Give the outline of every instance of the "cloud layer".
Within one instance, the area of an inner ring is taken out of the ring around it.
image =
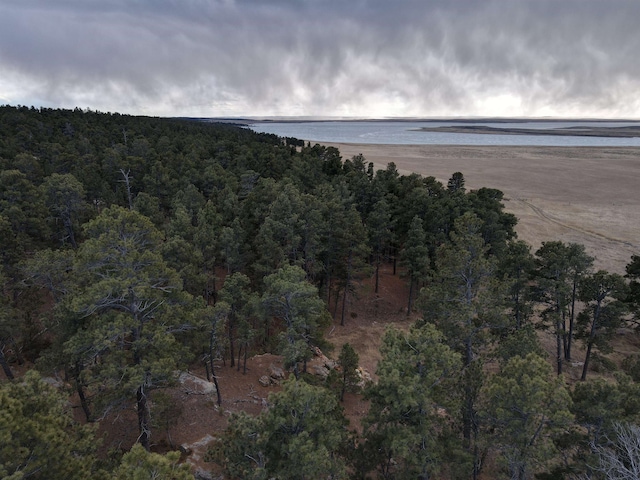
[[[640,28],[640,3],[635,0],[393,0],[142,0],[136,1],[114,0],[25,0],[0,2],[0,104],[76,107],[138,114],[208,116],[283,115],[394,116],[446,116],[455,115],[640,117]]]

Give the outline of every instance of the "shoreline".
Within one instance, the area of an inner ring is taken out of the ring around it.
[[[378,169],[383,169],[393,161],[401,174],[417,173],[423,176],[432,176],[445,184],[453,173],[459,171],[464,175],[467,189],[496,188],[504,193],[505,210],[518,216],[517,235],[530,244],[534,253],[543,241],[559,240],[568,243],[582,243],[590,255],[596,257],[595,268],[623,274],[632,254],[640,254],[640,196],[637,192],[637,181],[640,177],[640,147],[553,147],[497,146],[402,145],[354,144],[350,143],[322,143],[338,148],[344,159],[361,154]]]
[[[568,136],[589,137],[612,138],[635,138],[640,137],[640,126],[612,127],[569,127],[552,129],[512,128],[506,128],[472,125],[474,126],[452,126],[430,127],[422,127],[413,131],[444,133],[472,134],[487,135],[529,135],[552,136]]]

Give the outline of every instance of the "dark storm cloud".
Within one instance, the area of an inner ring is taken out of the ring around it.
[[[74,106],[165,115],[444,115],[539,115],[640,116],[640,101],[634,93],[640,88],[640,32],[635,23],[640,16],[640,2],[629,0],[549,0],[453,1],[231,0],[67,1],[27,0],[0,2],[0,103]]]

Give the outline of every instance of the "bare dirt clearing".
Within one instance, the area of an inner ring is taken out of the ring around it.
[[[467,189],[484,187],[495,188],[505,192],[505,209],[519,218],[517,235],[537,249],[542,241],[557,240],[584,244],[588,252],[596,258],[596,267],[622,274],[632,254],[640,254],[640,147],[528,147],[490,146],[373,145],[369,144],[331,144],[339,149],[344,159],[360,153],[378,168],[385,168],[389,162],[394,162],[401,174],[418,173],[424,176],[433,176],[445,183],[453,172],[460,171],[465,175]]]
[[[165,390],[175,402],[176,410],[169,414],[172,420],[169,425],[158,425],[154,430],[152,441],[154,450],[162,452],[188,446],[189,455],[184,458],[202,471],[211,470],[218,475],[220,469],[214,463],[205,463],[203,457],[212,441],[224,430],[232,413],[242,411],[256,415],[266,408],[269,394],[281,390],[279,385],[262,386],[259,381],[262,376],[269,375],[272,366],[282,368],[282,359],[279,355],[263,354],[248,358],[246,375],[229,365],[219,365],[217,371],[223,401],[221,406],[217,406],[215,393],[204,394],[189,386],[178,386]],[[381,266],[379,294],[374,293],[374,276],[363,279],[357,289],[357,296],[347,302],[345,325],[341,327],[339,312],[327,331],[327,338],[335,348],[332,352],[325,352],[329,358],[337,359],[342,345],[349,342],[359,356],[360,364],[374,379],[377,364],[380,358],[379,347],[386,328],[391,324],[400,329],[408,329],[418,316],[407,316],[408,287],[406,281],[397,274],[393,275],[393,264],[385,264]],[[104,439],[102,450],[103,456],[110,449],[128,449],[137,439],[138,432],[135,410],[131,409],[103,420],[100,424],[100,434]],[[351,429],[361,430],[361,421],[368,410],[368,403],[361,395],[347,394],[342,404]],[[194,365],[189,372],[206,381],[206,373],[203,366]],[[80,409],[76,408],[76,419],[82,421]]]

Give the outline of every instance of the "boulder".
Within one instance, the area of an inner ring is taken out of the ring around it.
[[[357,367],[356,372],[360,379],[360,380],[357,384],[360,388],[364,388],[367,384],[371,382],[372,380],[371,376],[367,370],[362,367]]]
[[[195,471],[195,478],[203,480],[208,480],[213,478],[210,472],[200,466],[200,465],[207,451],[209,446],[216,438],[208,434],[206,436],[193,443],[180,445],[180,451],[187,456],[186,463],[190,464]]]
[[[285,378],[285,375],[283,369],[273,364],[270,364],[269,369],[269,376],[274,379],[277,380],[281,380]]]
[[[181,372],[178,378],[178,382],[182,387],[183,391],[188,394],[205,395],[210,395],[216,393],[215,385],[211,382],[192,374],[188,372]]]
[[[324,378],[328,377],[330,371],[326,366],[322,365],[312,365],[309,369],[310,373],[317,376]]]
[[[260,377],[258,381],[263,387],[267,387],[271,385],[271,379],[269,376],[265,375],[264,375]]]
[[[59,389],[63,387],[64,387],[64,382],[58,378],[50,377],[42,377],[42,381],[54,387]]]

